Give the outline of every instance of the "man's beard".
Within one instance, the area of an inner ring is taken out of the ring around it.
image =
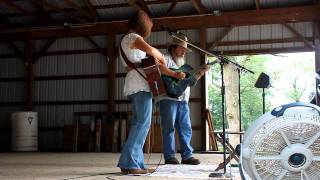
[[[182,57],[175,57],[174,59],[177,66],[180,67],[185,64],[185,57],[184,56]]]

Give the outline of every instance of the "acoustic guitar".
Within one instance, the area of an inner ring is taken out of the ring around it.
[[[186,75],[185,79],[182,79],[182,80],[172,77],[166,75],[162,75],[161,77],[164,83],[167,93],[168,96],[170,97],[177,98],[181,96],[184,92],[188,86],[192,86],[196,85],[197,81],[201,78],[201,71],[203,71],[204,67],[205,66],[202,66],[198,69],[193,69],[190,65],[186,64],[185,64],[180,67],[179,69],[171,68],[170,69],[177,72],[184,72]],[[210,62],[205,65],[212,65],[218,62],[213,61],[215,62]]]
[[[149,56],[149,57],[142,59],[142,67],[146,75],[145,79],[147,81],[153,96],[154,97],[165,95],[166,95],[166,91],[164,83],[161,77],[161,73],[159,69],[153,56]]]

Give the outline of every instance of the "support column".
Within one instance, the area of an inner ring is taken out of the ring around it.
[[[319,74],[320,74],[320,22],[314,22],[314,35],[315,39],[314,41],[315,61],[315,72]],[[320,95],[318,91],[319,87],[318,89],[317,87],[320,86],[320,80],[316,80],[316,101],[316,105],[320,106]]]
[[[202,79],[201,77],[200,85],[201,83],[201,115],[202,113],[201,120],[201,149],[202,151],[206,151],[208,148],[207,135],[208,137],[208,130],[206,121],[206,117],[203,115],[208,106],[208,101],[207,96],[208,96],[206,80],[207,77],[205,75]],[[200,48],[205,49],[206,49],[206,44],[207,44],[206,40],[207,34],[207,29],[203,27],[201,27],[199,33],[199,39]],[[201,53],[200,64],[202,65],[206,63],[206,55],[202,54]]]
[[[116,61],[116,56],[114,56],[114,51],[116,40],[116,35],[114,34],[109,34],[107,37],[108,42],[107,53],[109,61],[108,62],[108,112],[110,115],[114,112],[114,108],[115,104],[114,105],[115,89],[115,76],[116,66],[115,59]]]
[[[25,59],[27,71],[26,78],[27,93],[26,96],[26,107],[27,111],[33,111],[34,109],[33,103],[34,87],[34,70],[33,57],[33,53],[35,45],[35,41],[32,35],[30,33],[26,46],[26,61]]]

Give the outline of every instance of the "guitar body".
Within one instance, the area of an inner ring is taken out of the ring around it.
[[[146,75],[146,78],[154,98],[155,97],[165,95],[166,95],[166,89],[164,84],[162,80],[160,71],[153,56],[150,56],[142,60],[142,68],[143,68]]]
[[[202,69],[203,71],[203,67],[200,68],[195,70],[189,65],[187,64],[185,64],[180,67],[181,68],[175,69],[170,69],[177,72],[184,72],[186,75],[185,79],[181,80],[169,76],[163,75],[162,74],[162,78],[166,88],[167,94],[170,97],[177,98],[181,96],[184,92],[188,86],[194,86],[201,77],[201,75],[199,75],[199,73]],[[217,62],[210,62],[205,65],[213,65]]]
[[[177,69],[171,68],[171,70],[178,72],[184,72],[186,75],[185,79],[181,80],[169,76],[163,75],[162,74],[162,78],[165,85],[167,91],[167,95],[170,97],[177,98],[181,96],[184,92],[188,86],[192,86],[196,84],[197,80],[193,76],[191,71],[193,71],[193,69],[190,65],[186,64],[184,64],[184,65]]]

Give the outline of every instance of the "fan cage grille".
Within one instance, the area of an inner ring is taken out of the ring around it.
[[[317,114],[293,114],[295,113],[277,117],[265,122],[257,131],[251,139],[249,146],[249,150],[252,158],[256,158],[270,156],[279,156],[281,152],[284,148],[288,146],[286,139],[292,144],[300,143],[301,144],[305,144],[319,132],[320,132],[320,116]],[[256,159],[258,160],[251,159],[253,163],[249,166],[254,165],[251,169],[255,169],[257,173],[261,179],[277,179],[284,169],[281,164],[281,160],[266,160]],[[310,167],[305,170],[305,174],[309,177],[305,177],[304,173],[300,172],[294,172],[288,171],[282,179],[294,180],[295,179],[320,179],[320,161],[313,161]],[[320,137],[316,141],[309,146],[309,148],[315,156],[320,155]]]

